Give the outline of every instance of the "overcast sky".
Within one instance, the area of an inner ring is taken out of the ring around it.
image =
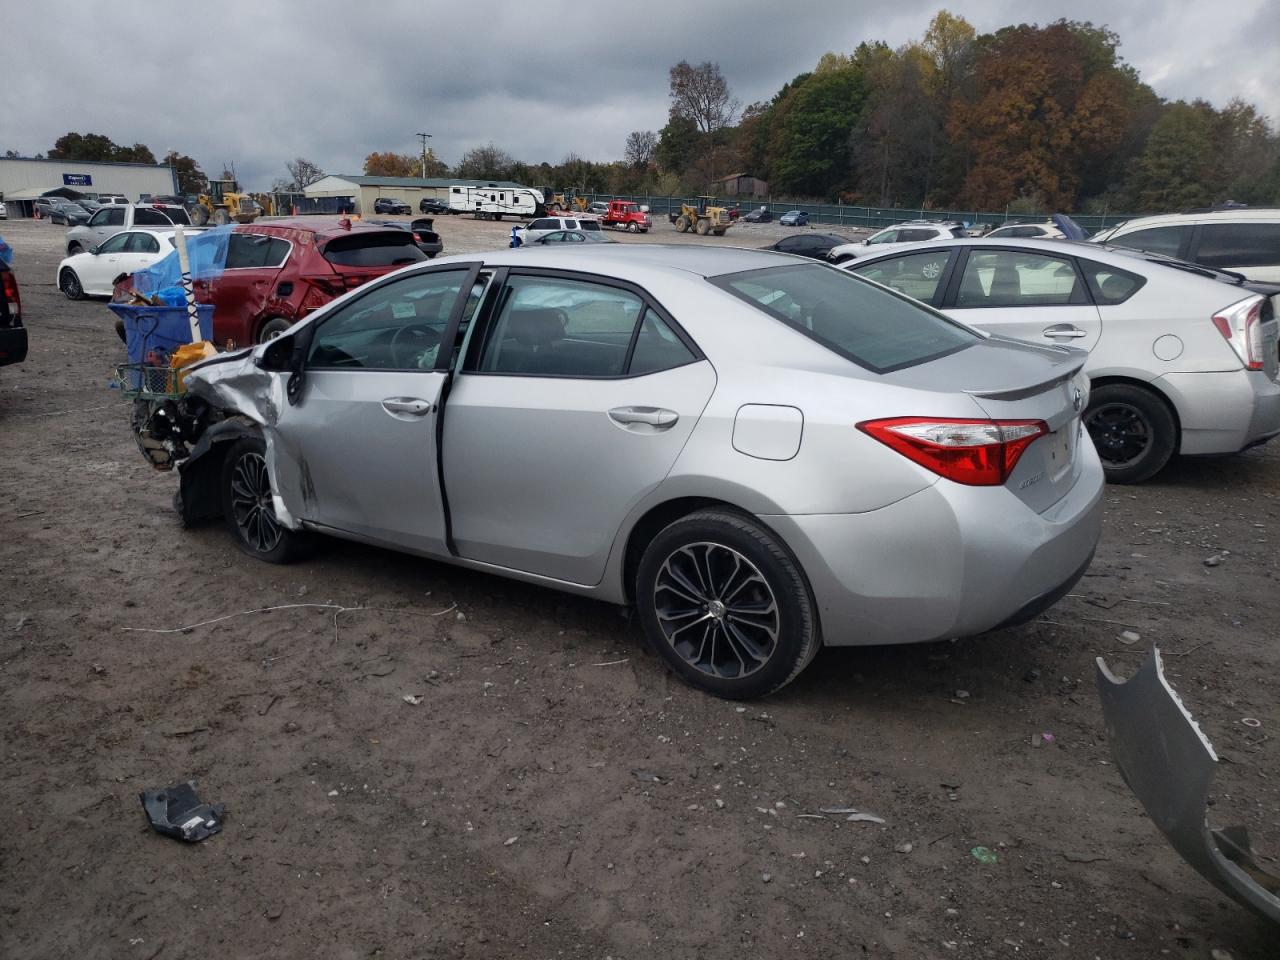
[[[883,40],[894,46],[921,37],[940,0],[859,3],[848,0],[616,0],[459,3],[452,0],[298,0],[195,2],[140,0],[64,4],[38,0],[0,0],[0,151],[44,152],[66,131],[103,133],[119,143],[145,142],[160,158],[169,148],[191,155],[213,176],[231,161],[246,188],[265,189],[300,154],[330,173],[358,173],[371,150],[418,153],[417,131],[430,132],[436,155],[453,165],[468,148],[492,141],[522,161],[560,161],[569,151],[594,160],[619,159],[629,130],[661,128],[667,116],[667,70],[674,61],[716,59],[742,103],[766,99],[828,50],[850,52],[862,40]],[[1272,54],[1280,29],[1280,4],[1274,0],[1109,2],[1105,0],[987,0],[946,5],[984,33],[1017,21],[1045,23],[1064,17],[1105,25],[1120,34],[1120,53],[1163,98],[1204,97],[1219,107],[1236,95],[1253,102],[1274,121],[1280,117],[1280,59]]]

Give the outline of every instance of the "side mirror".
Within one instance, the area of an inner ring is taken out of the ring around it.
[[[261,369],[273,372],[289,372],[292,368],[292,362],[295,340],[293,335],[275,337],[270,341],[262,352],[256,359],[255,364]]]
[[[92,255],[98,255],[99,251],[99,246],[95,245],[89,248],[87,252]]]

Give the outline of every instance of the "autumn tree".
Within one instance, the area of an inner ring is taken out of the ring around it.
[[[627,138],[624,150],[625,162],[636,168],[647,168],[653,160],[658,141],[658,135],[652,130],[638,130],[630,133]]]
[[[417,175],[421,167],[421,158],[408,154],[389,152],[373,152],[366,156],[364,163],[364,174],[368,176],[403,177],[411,177]]]

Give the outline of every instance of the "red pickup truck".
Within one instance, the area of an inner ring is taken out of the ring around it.
[[[643,209],[634,202],[628,201],[610,200],[607,211],[600,216],[602,226],[617,229],[624,229],[631,233],[648,232],[653,223],[647,214],[647,208]]]

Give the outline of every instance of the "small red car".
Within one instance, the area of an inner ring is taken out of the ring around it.
[[[194,281],[196,301],[214,304],[213,339],[220,346],[244,346],[268,340],[343,293],[408,264],[426,259],[410,231],[346,219],[306,217],[234,225],[229,243],[225,271],[215,279]],[[117,283],[115,299],[125,299],[132,282],[128,276]]]

